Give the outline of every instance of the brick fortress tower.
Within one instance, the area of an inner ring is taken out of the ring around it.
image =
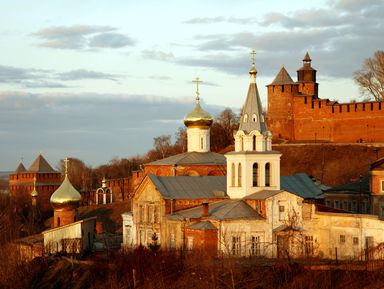
[[[349,143],[362,142],[384,142],[384,101],[341,103],[327,99],[320,99],[318,93],[318,84],[316,81],[316,75],[317,71],[311,66],[311,60],[308,51],[303,60],[303,66],[297,70],[297,81],[294,82],[285,68],[283,67],[271,84],[267,85],[268,95],[268,109],[267,120],[268,126],[273,132],[274,139],[281,139],[297,141],[312,141]]]

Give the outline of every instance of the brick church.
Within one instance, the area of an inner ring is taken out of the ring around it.
[[[271,84],[267,85],[268,93],[268,113],[267,122],[269,127],[274,134],[274,139],[282,139],[294,141],[319,141],[347,143],[366,142],[384,142],[384,101],[361,102],[351,103],[340,103],[326,99],[319,98],[319,85],[316,81],[316,75],[317,71],[311,66],[311,58],[307,52],[303,60],[303,66],[297,70],[297,82],[293,81],[287,70],[283,67]]]

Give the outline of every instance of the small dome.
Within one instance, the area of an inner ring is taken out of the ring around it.
[[[60,186],[52,195],[50,199],[51,205],[56,209],[66,209],[64,208],[72,209],[78,207],[81,197],[80,193],[76,190],[70,182],[67,176],[68,175],[66,175],[64,180]]]
[[[31,193],[32,198],[33,197],[37,197],[38,195],[38,193],[35,187],[34,189]]]
[[[191,112],[186,115],[184,119],[184,124],[188,127],[209,127],[212,125],[213,121],[213,117],[207,112],[201,108],[200,104],[201,103],[197,100],[195,109]]]

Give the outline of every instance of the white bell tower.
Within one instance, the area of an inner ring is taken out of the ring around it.
[[[255,68],[255,52],[253,49],[252,54],[252,65],[249,72],[250,76],[250,82],[247,97],[241,114],[239,130],[234,133],[235,143],[235,151],[230,152],[225,155],[227,159],[227,194],[232,198],[242,198],[246,196],[262,190],[280,190],[280,161],[281,153],[272,150],[272,133],[268,131],[263,113],[259,94],[256,82],[256,77],[257,71]]]

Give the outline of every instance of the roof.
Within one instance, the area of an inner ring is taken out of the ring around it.
[[[28,172],[47,173],[57,173],[50,165],[40,153],[39,155],[35,160],[30,167],[29,166]]]
[[[26,172],[26,169],[22,162],[21,161],[15,171],[16,174],[22,173]]]
[[[361,179],[361,183],[359,179],[359,181],[352,182],[345,184],[333,187],[326,190],[325,189],[325,193],[334,193],[332,192],[339,193],[361,193],[359,192],[365,193],[369,193],[370,191],[370,181],[369,177],[366,177]]]
[[[303,60],[303,61],[308,62],[312,61],[311,60],[310,55],[309,57],[309,52],[307,51]]]
[[[238,199],[230,199],[211,203],[209,205],[209,219],[217,220],[250,219],[265,219],[243,201]],[[203,217],[203,206],[194,207],[194,208],[178,211],[174,213],[165,216],[169,219],[179,220],[186,219],[198,219]]]
[[[382,166],[384,163],[384,157],[383,157],[379,159],[374,162],[370,165],[370,170],[372,170],[378,167],[382,167]]]
[[[200,230],[217,230],[217,228],[209,221],[205,221],[201,222],[195,223],[191,225],[190,224],[187,228],[189,229]]]
[[[26,237],[14,240],[13,242],[17,243],[21,243],[31,245],[43,245],[43,239],[44,241],[43,234],[35,234]]]
[[[147,175],[151,180],[164,199],[192,199],[227,198],[226,191],[226,176],[158,176],[151,174]]]
[[[284,192],[281,190],[262,190],[249,195],[243,198],[243,199],[254,200],[263,200],[269,198],[278,194],[281,192]]]
[[[67,175],[66,174],[64,180],[60,186],[51,196],[50,201],[52,205],[52,206],[56,207],[60,206],[61,207],[71,206],[79,203],[81,199],[81,195],[80,194],[73,186],[69,180]]]
[[[172,156],[146,164],[150,166],[153,165],[226,165],[226,158],[221,154],[210,152],[187,152]]]
[[[44,231],[40,234],[44,234],[49,233],[53,231],[62,229],[73,226],[78,224],[85,223],[91,221],[96,221],[97,217],[95,216],[96,217],[92,217],[84,219],[74,222],[68,224],[53,228]]]
[[[280,188],[287,191],[297,195],[305,199],[313,199],[322,194],[322,192],[311,179],[307,174],[303,173],[299,173],[292,176],[280,176]]]
[[[261,155],[266,154],[264,155],[279,154],[281,155],[282,153],[278,151],[270,150],[272,151],[261,151],[263,152],[255,151],[242,151],[236,152],[238,151],[232,151],[225,154],[233,155],[237,155],[235,154],[242,155],[257,155],[255,154]]]
[[[262,111],[261,101],[260,98],[256,82],[251,82],[249,86],[247,97],[241,113],[239,129],[243,131],[248,134],[252,131],[256,130],[263,134],[267,129],[264,117]],[[253,115],[256,115],[256,121],[253,121]],[[246,121],[244,123],[244,116],[247,115]]]
[[[295,83],[292,79],[288,72],[287,71],[283,66],[273,81],[270,85],[276,85],[289,84],[293,84]]]

